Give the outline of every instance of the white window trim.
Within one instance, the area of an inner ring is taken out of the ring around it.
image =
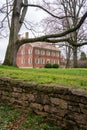
[[[55,52],[52,51],[52,56],[55,56]]]
[[[28,64],[32,64],[32,58],[28,58]]]
[[[35,61],[36,64],[40,64],[40,59],[38,58],[36,58]]]
[[[29,49],[28,52],[28,54],[32,54],[32,49]]]
[[[35,49],[35,54],[40,54],[40,50],[39,49]]]
[[[41,55],[45,55],[45,50],[41,50]]]
[[[21,50],[21,54],[24,55],[25,55],[25,50]]]
[[[25,64],[25,59],[23,57],[21,60],[21,64]]]
[[[40,62],[41,60],[41,64],[45,64],[45,59],[43,58],[41,58]]]
[[[50,51],[48,49],[46,52],[47,57],[48,56],[50,56]]]

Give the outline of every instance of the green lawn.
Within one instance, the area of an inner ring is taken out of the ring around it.
[[[66,87],[66,86],[69,87],[73,87],[77,88],[86,89],[87,91],[87,69],[83,68],[85,69],[78,68],[78,69],[71,68],[73,69],[60,69],[62,68],[56,69],[44,69],[46,68],[42,69],[37,69],[33,68],[35,69],[27,68],[20,68],[5,66],[0,65],[0,76],[6,76],[19,79],[29,82],[34,82],[44,84],[44,83],[47,84],[55,84],[62,85]]]

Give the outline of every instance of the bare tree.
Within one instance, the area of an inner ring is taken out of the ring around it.
[[[78,44],[78,45],[72,42],[72,40],[68,37],[68,33],[69,34],[79,29],[84,22],[87,16],[87,12],[84,12],[83,16],[81,17],[76,25],[67,30],[67,29],[64,31],[59,32],[61,33],[56,33],[56,34],[54,33],[42,36],[36,38],[26,39],[22,39],[20,42],[18,39],[18,34],[24,21],[24,20],[27,10],[28,7],[36,7],[40,9],[45,11],[46,12],[50,15],[58,19],[60,19],[64,17],[58,16],[53,13],[52,13],[47,9],[40,5],[33,4],[29,4],[28,1],[29,0],[12,0],[12,5],[13,5],[10,12],[9,8],[7,8],[8,12],[7,10],[7,15],[6,17],[8,20],[9,25],[10,29],[9,42],[5,58],[4,63],[4,64],[8,65],[12,65],[16,66],[16,58],[17,52],[20,46],[26,43],[39,41],[43,42],[44,41],[53,43],[62,42],[64,41],[69,43],[69,44],[77,47],[80,46],[87,44],[87,42],[79,43]],[[11,14],[10,19],[11,17],[11,23],[8,18],[9,14]],[[6,6],[8,6],[9,0],[6,0],[7,2]],[[2,9],[1,10],[2,12]],[[2,22],[3,24],[3,21]]]
[[[86,5],[87,1],[85,0],[78,0],[80,1],[72,0],[74,1],[70,0],[69,1],[67,0],[59,0],[61,1],[55,0],[55,2],[56,6],[60,6],[61,8],[61,10],[59,15],[61,15],[64,17],[61,19],[60,20],[52,17],[48,17],[47,20],[46,18],[44,24],[47,23],[46,28],[45,32],[46,31],[51,32],[52,30],[55,34],[56,33],[61,31],[61,29],[64,30],[69,30],[71,28],[76,26],[79,21],[80,18],[83,13],[84,10],[84,13],[87,9],[87,6]],[[67,53],[68,51],[67,55],[67,59],[66,66],[70,66],[67,64],[69,64],[70,58],[70,51],[74,50],[73,51],[73,67],[77,67],[77,55],[78,43],[81,42],[85,41],[87,40],[86,25],[87,24],[83,24],[86,26],[80,26],[82,27],[72,33],[69,34],[65,37],[68,37],[70,40],[68,43],[67,49],[68,47]],[[72,45],[70,45],[70,42],[71,41],[72,41]],[[59,12],[58,13],[56,9],[57,15]],[[66,44],[67,46],[67,43]]]

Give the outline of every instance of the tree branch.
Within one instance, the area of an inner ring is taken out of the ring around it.
[[[44,42],[46,39],[52,38],[56,38],[66,36],[66,35],[71,33],[75,31],[81,27],[81,26],[84,22],[87,16],[87,10],[84,15],[82,17],[79,22],[75,27],[71,28],[68,30],[58,34],[51,34],[39,37],[37,38],[42,39],[43,39]],[[42,40],[41,39],[41,41],[42,41]]]
[[[87,45],[87,42],[84,42],[80,43],[76,43],[78,44],[73,46],[80,47],[84,45]]]
[[[71,45],[79,47],[79,46],[86,45],[87,43],[87,42],[76,44],[72,43],[74,42],[72,41],[68,38],[58,39],[51,39],[54,38],[63,37],[64,36],[75,31],[79,28],[80,28],[80,27],[83,23],[87,16],[87,12],[86,12],[81,19],[77,25],[76,27],[75,25],[75,27],[63,32],[59,34],[52,34],[39,37],[35,38],[27,39],[23,39],[19,41],[19,39],[16,43],[16,44],[18,47],[18,48],[22,45],[26,43],[39,42],[49,42],[51,43],[64,42],[62,41],[70,43]]]
[[[24,5],[22,12],[21,19],[20,17],[20,22],[23,23],[27,10],[27,6],[25,7]],[[24,4],[28,5],[26,4],[28,4],[28,0],[24,0]]]
[[[59,17],[56,15],[55,15],[43,7],[39,5],[31,4],[22,4],[22,6],[27,7],[27,6],[40,8],[41,9],[52,16],[56,18],[61,19],[65,18],[66,16],[64,16]],[[67,16],[68,17],[74,17],[72,16]]]

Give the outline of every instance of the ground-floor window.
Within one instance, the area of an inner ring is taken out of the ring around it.
[[[25,64],[25,59],[23,57],[21,60],[21,64]]]
[[[28,64],[32,64],[32,58],[28,58]]]

